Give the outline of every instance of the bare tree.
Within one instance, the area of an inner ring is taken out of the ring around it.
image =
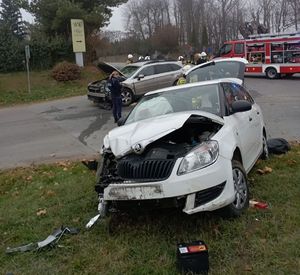
[[[293,23],[295,27],[296,32],[298,29],[298,22],[300,22],[300,1],[298,0],[288,0],[288,2],[290,6],[292,11]]]

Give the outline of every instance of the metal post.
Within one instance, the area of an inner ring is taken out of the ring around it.
[[[80,67],[84,67],[83,57],[83,53],[81,52],[75,52],[75,54],[76,64]]]
[[[31,87],[30,82],[29,67],[29,61],[30,60],[26,61],[27,73],[27,77],[28,87],[28,91],[30,95],[31,93]]]
[[[30,54],[30,50],[29,45],[26,45],[25,48],[25,53],[26,63],[27,75],[28,91],[30,95],[31,93],[30,77],[29,70],[29,64]]]

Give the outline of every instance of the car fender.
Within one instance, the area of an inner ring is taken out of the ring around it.
[[[234,152],[235,152],[236,148],[241,148],[241,144],[239,135],[237,134],[237,130],[233,127],[226,127],[226,125],[224,125],[220,130],[213,138],[213,139],[218,141],[219,145],[219,155],[229,160],[232,160]]]
[[[133,93],[134,94],[136,94],[135,88],[134,84],[130,84],[125,82],[126,83],[122,82],[123,89],[124,88],[130,89]]]

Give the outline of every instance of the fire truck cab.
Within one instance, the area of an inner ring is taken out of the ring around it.
[[[249,63],[246,67],[246,73],[253,74],[263,73],[270,79],[278,78],[282,75],[291,76],[296,73],[300,73],[300,32],[295,33],[270,34],[250,35],[249,39],[226,41],[219,51],[217,57],[225,58],[232,57],[242,57],[248,60]]]

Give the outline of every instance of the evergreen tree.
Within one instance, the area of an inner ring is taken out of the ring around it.
[[[17,0],[2,0],[2,1],[0,5],[1,8],[0,13],[0,24],[1,32],[3,33],[4,31],[12,34],[18,38],[21,39],[23,38],[25,32],[25,28],[24,21],[22,21],[22,17],[20,12],[19,3]]]

